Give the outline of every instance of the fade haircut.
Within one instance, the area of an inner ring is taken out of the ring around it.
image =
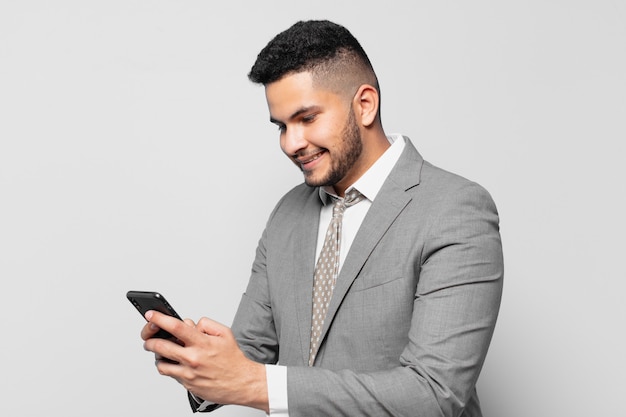
[[[345,27],[326,20],[298,21],[291,27],[275,36],[259,54],[248,76],[252,82],[267,85],[279,80],[286,75],[302,72],[311,72],[314,84],[351,98],[362,84],[368,84],[374,87],[380,95],[378,81],[369,58],[357,40]]]

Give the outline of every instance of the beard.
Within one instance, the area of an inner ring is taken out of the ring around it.
[[[310,186],[333,186],[344,178],[358,160],[361,155],[363,147],[362,140],[359,129],[353,111],[350,109],[348,118],[340,135],[342,141],[332,155],[330,168],[321,178],[313,178],[312,173],[305,173],[305,183]]]

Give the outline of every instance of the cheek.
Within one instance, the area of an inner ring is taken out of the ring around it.
[[[309,141],[313,143],[322,148],[327,148],[325,149],[331,150],[335,149],[341,146],[342,139],[341,136],[341,128],[332,124],[324,124],[311,129],[309,133]]]

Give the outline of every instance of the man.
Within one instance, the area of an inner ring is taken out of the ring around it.
[[[381,124],[379,84],[369,59],[355,38],[343,27],[327,21],[299,22],[275,37],[260,53],[248,77],[264,85],[271,121],[279,127],[281,149],[303,172],[305,183],[289,191],[277,204],[260,239],[248,287],[243,296],[231,329],[206,318],[182,322],[153,311],[146,314],[149,323],[142,331],[146,349],[156,354],[158,371],[179,381],[189,391],[193,410],[213,410],[217,404],[238,404],[257,408],[273,415],[308,416],[482,416],[475,387],[495,326],[502,291],[503,265],[497,211],[488,193],[478,185],[425,162],[407,137],[386,135]],[[176,335],[181,345],[152,337],[160,327]],[[339,245],[329,250],[325,238]],[[330,268],[323,274],[321,266],[326,260]],[[346,201],[354,197],[358,200],[352,206]]]

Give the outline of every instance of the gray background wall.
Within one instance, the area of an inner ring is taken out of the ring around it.
[[[19,1],[1,0],[0,5],[0,353],[0,414],[4,416],[57,415],[72,416],[189,415],[183,390],[175,381],[158,376],[137,335],[143,322],[123,296],[128,289],[160,290],[186,317],[208,316],[229,325],[246,283],[257,240],[276,200],[302,176],[279,151],[277,131],[269,122],[262,88],[248,83],[246,75],[257,54],[271,37],[299,19],[327,18],[346,25],[361,41],[378,71],[383,93],[383,121],[387,131],[409,134],[427,160],[481,183],[491,192],[499,207],[506,262],[505,294],[495,337],[478,386],[487,417],[615,416],[623,412],[624,375],[624,211],[624,140],[626,136],[626,3],[616,0],[351,2],[235,1]],[[215,416],[251,416],[263,413],[228,406]]]

